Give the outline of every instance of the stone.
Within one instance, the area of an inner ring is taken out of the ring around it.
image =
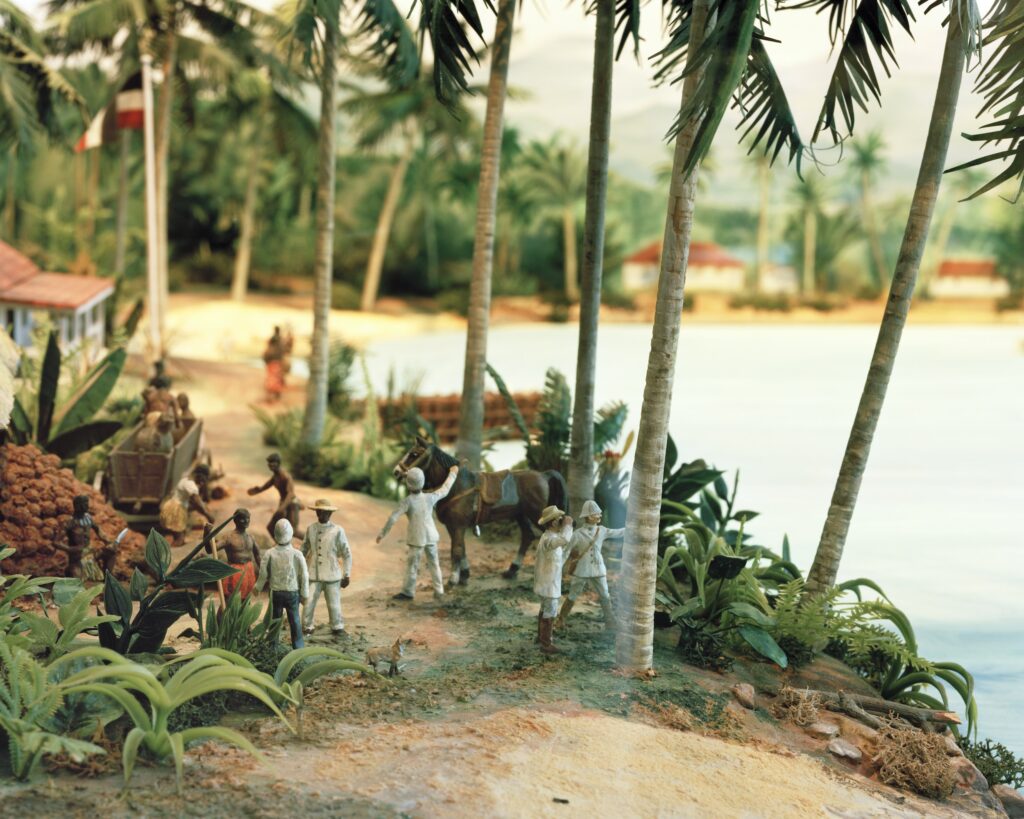
[[[1012,819],[1024,819],[1024,795],[1010,786],[1005,784],[997,784],[991,788],[993,794],[1002,804],[1008,816]]]
[[[987,780],[977,767],[969,760],[965,757],[958,757],[951,759],[951,763],[958,776],[958,786],[965,789],[979,792],[988,792],[989,788]]]
[[[847,716],[837,714],[833,715],[839,726],[841,736],[863,748],[867,744],[873,747],[877,745],[878,739],[878,731],[857,720]]]
[[[960,748],[955,739],[951,734],[945,734],[943,738],[946,746],[946,752],[948,756],[964,756],[962,749]]]
[[[806,731],[810,734],[817,737],[827,739],[832,739],[838,736],[839,732],[839,728],[837,724],[822,721],[818,721],[807,727]]]
[[[737,702],[745,708],[752,710],[756,708],[755,693],[753,686],[747,683],[738,683],[732,687],[731,691]]]
[[[837,737],[828,744],[828,749],[833,755],[856,762],[860,761],[862,757],[862,752],[858,747],[847,741],[841,738]]]

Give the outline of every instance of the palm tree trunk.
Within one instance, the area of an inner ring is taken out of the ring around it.
[[[816,289],[816,275],[815,266],[816,246],[817,214],[815,206],[809,204],[804,216],[804,245],[802,279],[802,290],[804,295],[808,296],[814,293]]]
[[[599,314],[602,284],[614,53],[614,22],[615,0],[596,0],[594,57],[583,246],[579,330],[568,484],[570,514],[577,515],[584,501],[592,498],[594,487],[593,423]]]
[[[507,93],[507,78],[516,0],[499,0],[493,44],[483,135],[468,315],[466,349],[459,431],[456,446],[457,457],[467,461],[470,469],[480,469],[484,409],[483,405],[495,229],[504,107]]]
[[[578,277],[578,265],[576,240],[575,217],[572,206],[564,208],[562,216],[563,227],[565,293],[567,300],[571,303],[577,302],[579,298]]]
[[[958,15],[952,14],[949,18],[944,51],[931,119],[911,208],[872,359],[813,564],[807,578],[806,589],[810,594],[821,591],[834,585],[874,434],[882,408],[911,301],[942,179],[965,62],[965,55]]]
[[[865,170],[862,174],[861,185],[861,196],[864,224],[872,257],[874,273],[874,284],[881,290],[887,277],[887,266],[875,218],[874,209],[871,193],[870,175]]]
[[[253,128],[249,162],[249,169],[243,203],[240,232],[232,279],[231,296],[234,301],[243,302],[247,294],[251,263],[252,245],[255,228],[255,216],[259,176],[259,167],[262,156],[261,143],[259,129]]]
[[[116,278],[124,275],[126,264],[127,221],[128,212],[129,171],[131,140],[131,130],[123,129],[120,134],[120,149],[118,191],[115,220],[115,248],[114,271]]]
[[[374,309],[378,296],[384,262],[392,224],[398,207],[405,177],[412,157],[413,150],[411,142],[406,145],[405,150],[392,170],[384,201],[379,216],[369,256],[361,299],[360,309],[365,313]]]
[[[759,205],[758,222],[756,238],[756,259],[753,285],[751,289],[756,292],[760,289],[767,275],[770,250],[769,219],[771,176],[770,166],[767,158],[762,158],[758,163],[759,191]]]
[[[655,316],[627,508],[626,532],[623,553],[619,619],[617,625],[616,664],[630,673],[642,673],[651,669],[653,656],[653,620],[658,554],[658,535],[666,444],[684,293],[686,268],[692,230],[699,168],[684,178],[682,168],[693,144],[699,120],[695,119],[688,122],[676,138],[661,259]],[[689,49],[690,60],[700,50],[709,16],[709,0],[694,0]],[[682,92],[681,111],[694,93],[701,71],[695,71],[687,77]]]
[[[303,182],[299,189],[298,200],[298,207],[296,220],[298,225],[305,227],[309,224],[311,215],[311,200],[312,192],[309,185]]]
[[[920,290],[926,294],[944,258],[948,247],[955,221],[957,203],[953,197],[942,214],[935,234],[935,238],[930,247],[926,248],[920,276]]]
[[[91,258],[91,251],[95,236],[96,223],[99,205],[99,194],[102,152],[102,148],[97,148],[92,154],[87,187],[86,218],[85,234],[86,240],[86,252]]]
[[[12,146],[8,153],[4,219],[6,227],[6,237],[8,241],[13,243],[16,238],[16,206],[17,159],[16,154],[16,147]]]
[[[161,337],[164,336],[169,288],[169,246],[168,223],[169,193],[169,142],[174,93],[174,78],[177,56],[176,17],[172,12],[168,18],[163,69],[163,87],[161,91],[156,122],[156,150],[157,204],[159,252],[158,259],[158,277],[160,296],[158,319]]]
[[[335,26],[327,25],[324,31],[321,77],[321,108],[318,141],[317,201],[316,216],[314,317],[307,387],[307,398],[302,431],[302,440],[313,447],[320,444],[326,419],[329,340],[329,321],[331,300],[335,183],[335,115],[338,35]]]

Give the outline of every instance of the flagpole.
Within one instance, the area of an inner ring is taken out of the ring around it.
[[[155,140],[153,114],[152,57],[144,51],[141,56],[144,118],[143,140],[144,145],[146,233],[149,328],[153,358],[158,361],[163,359],[163,351],[160,327],[160,294],[159,271],[158,226],[156,203],[157,197],[155,167]]]

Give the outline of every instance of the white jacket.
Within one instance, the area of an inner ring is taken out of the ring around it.
[[[297,591],[300,598],[305,599],[309,597],[308,574],[306,562],[301,552],[286,544],[277,546],[264,554],[261,563],[259,575],[255,587],[255,591],[262,591],[269,581],[270,591]]]
[[[448,495],[458,475],[451,471],[443,484],[433,492],[421,492],[408,494],[389,517],[380,534],[381,538],[385,537],[398,518],[403,514],[408,515],[408,529],[406,542],[408,546],[419,547],[438,543],[440,538],[434,522],[434,506]]]
[[[570,555],[582,555],[573,572],[573,577],[582,578],[602,577],[606,575],[606,569],[603,558],[602,551],[605,540],[610,539],[620,539],[624,537],[624,528],[616,529],[611,529],[598,525],[583,525],[572,534]]]
[[[328,521],[325,525],[318,522],[310,524],[306,530],[302,545],[302,552],[307,561],[309,569],[310,582],[336,582],[351,574],[352,559],[351,552],[344,529],[336,523]],[[344,561],[344,575],[339,567],[339,557]]]
[[[563,559],[563,549],[569,542],[572,535],[572,529],[571,524],[566,524],[560,532],[549,530],[544,531],[538,543],[536,557],[534,591],[538,596],[548,598],[561,598],[561,579]]]

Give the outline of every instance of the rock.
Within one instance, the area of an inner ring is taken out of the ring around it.
[[[838,736],[839,732],[839,728],[837,724],[822,721],[818,721],[807,727],[806,731],[810,734],[817,737],[827,739],[832,739]]]
[[[993,794],[1002,804],[1008,816],[1012,819],[1024,819],[1024,795],[1010,786],[1005,784],[996,784],[991,790]]]
[[[950,760],[958,778],[957,783],[958,787],[968,790],[972,790],[980,793],[989,791],[989,786],[987,780],[977,767],[965,757],[957,757]]]
[[[878,743],[878,731],[853,718],[844,715],[834,714],[840,729],[840,736],[858,745],[863,749],[865,745],[870,745],[873,749]]]
[[[945,734],[943,738],[946,746],[947,755],[952,756],[958,756],[963,757],[964,755],[962,750],[957,743],[954,737],[950,734]]]
[[[828,744],[828,750],[836,756],[856,762],[860,761],[862,757],[862,752],[858,747],[847,741],[841,738],[837,737]]]
[[[752,685],[745,683],[738,683],[732,687],[731,691],[736,700],[745,708],[752,710],[756,708],[755,697],[755,691]]]

